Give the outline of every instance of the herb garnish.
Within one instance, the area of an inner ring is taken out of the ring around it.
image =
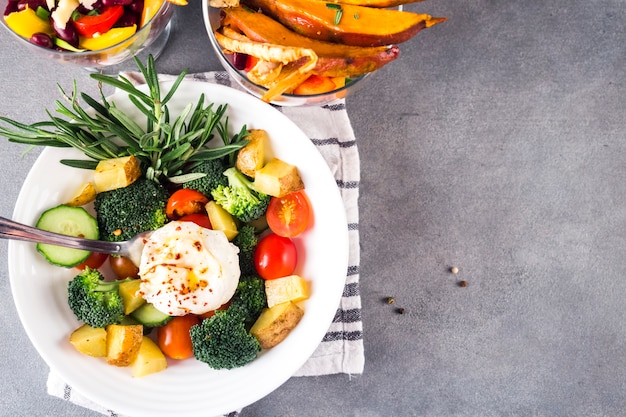
[[[69,104],[56,100],[57,112],[69,119],[54,116],[47,110],[50,120],[27,125],[0,115],[0,119],[10,127],[0,126],[0,135],[7,137],[9,141],[33,146],[72,147],[84,153],[91,160],[61,160],[63,164],[79,168],[94,169],[100,160],[132,155],[139,160],[148,179],[160,182],[168,181],[173,182],[188,181],[199,174],[187,174],[202,161],[230,156],[247,143],[248,132],[245,125],[232,138],[228,132],[228,118],[225,114],[228,105],[215,106],[213,102],[205,105],[205,96],[201,95],[194,107],[192,102],[171,122],[167,105],[186,75],[186,69],[177,77],[168,92],[162,97],[158,76],[153,57],[149,55],[146,67],[135,58],[138,67],[146,82],[146,88],[139,89],[123,76],[118,78],[101,74],[90,74],[99,84],[101,103],[86,93],[77,93],[76,81],[70,96],[58,85],[63,97]],[[127,93],[130,101],[146,118],[145,125],[141,126],[105,97],[102,91],[102,84],[107,84]],[[223,143],[215,147],[206,146],[215,137],[214,131],[218,134]],[[79,103],[79,98],[90,107],[86,108]]]
[[[332,9],[336,10],[336,11],[334,19],[334,24],[337,25],[339,24],[342,17],[343,11],[341,5],[332,3],[326,3],[326,7]]]

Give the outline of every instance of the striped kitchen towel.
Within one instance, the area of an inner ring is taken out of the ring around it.
[[[276,107],[286,116],[302,129],[316,146],[327,163],[337,182],[346,210],[349,232],[349,263],[343,295],[330,328],[316,350],[295,376],[315,376],[342,373],[353,375],[362,373],[364,366],[364,356],[359,277],[360,251],[359,253],[358,202],[360,174],[360,164],[356,139],[347,112],[345,101],[339,101],[333,104],[319,107]],[[51,372],[48,381],[48,392],[53,395],[101,412],[106,415],[117,415],[90,402],[62,381]],[[224,71],[188,74],[189,79],[197,80],[225,85],[241,89]],[[138,84],[144,83],[139,73],[123,73],[122,75]],[[172,79],[172,76],[163,75],[162,80]],[[237,416],[236,411],[228,416]]]

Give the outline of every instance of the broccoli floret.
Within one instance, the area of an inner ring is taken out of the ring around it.
[[[213,369],[230,369],[243,366],[254,360],[261,349],[258,340],[249,333],[240,317],[227,311],[216,311],[215,315],[204,320],[200,323],[191,327],[190,332],[194,355],[199,360],[208,364]]]
[[[247,275],[241,277],[237,288],[230,305],[227,310],[229,314],[238,315],[244,322],[248,326],[253,324],[257,319],[264,308],[267,307],[267,301],[264,281],[261,277],[254,275]]]
[[[211,195],[211,191],[215,189],[219,186],[224,186],[228,185],[228,179],[223,174],[225,167],[220,159],[215,159],[202,162],[188,172],[189,173],[197,173],[206,174],[205,176],[183,183],[183,187],[196,190],[207,196]]]
[[[78,319],[93,327],[104,327],[110,324],[120,323],[125,318],[123,300],[118,291],[119,284],[126,281],[121,280],[108,282],[104,280],[104,276],[97,270],[86,267],[82,272],[74,277],[68,284],[68,303],[70,308]]]
[[[231,242],[239,248],[239,265],[242,276],[248,274],[252,274],[257,273],[254,264],[254,252],[258,243],[258,238],[254,227],[249,225],[244,225],[239,230],[237,235]]]
[[[224,171],[224,175],[228,178],[228,186],[219,186],[211,192],[216,203],[221,206],[228,212],[243,222],[247,222],[258,218],[266,212],[270,200],[270,196],[255,190],[254,185],[246,176],[234,167],[231,167]]]
[[[214,369],[230,369],[242,366],[254,360],[261,349],[258,340],[249,333],[249,328],[256,320],[267,303],[264,280],[256,275],[248,275],[241,278],[229,307],[225,310],[217,310],[212,318],[205,319],[198,325],[193,326],[190,331],[194,354],[197,359],[206,363]]]
[[[155,230],[163,226],[167,220],[165,209],[168,197],[168,193],[163,185],[142,177],[128,186],[104,192],[98,194],[94,203],[99,228],[102,240],[113,241],[125,241],[144,231]]]

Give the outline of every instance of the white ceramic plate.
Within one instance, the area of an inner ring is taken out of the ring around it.
[[[270,393],[294,374],[316,349],[331,324],[343,290],[347,268],[348,250],[347,226],[344,207],[335,180],[321,155],[302,131],[276,109],[247,94],[224,86],[195,82],[183,82],[169,106],[173,116],[188,103],[196,101],[202,92],[210,102],[229,104],[230,128],[238,131],[243,124],[251,128],[262,128],[268,130],[274,155],[299,167],[315,216],[313,227],[295,239],[300,254],[297,272],[312,282],[312,295],[303,305],[306,315],[284,342],[274,348],[261,353],[255,361],[244,367],[232,370],[214,370],[197,360],[171,361],[166,371],[140,378],[133,378],[129,369],[107,365],[103,359],[85,356],[77,352],[68,341],[69,334],[80,325],[67,305],[66,285],[77,272],[51,266],[36,252],[34,244],[14,241],[9,242],[9,270],[12,292],[20,319],[32,343],[49,366],[76,390],[100,405],[133,417],[212,416],[230,412],[250,404]],[[14,220],[33,225],[42,211],[65,201],[77,186],[89,177],[88,172],[60,165],[59,159],[82,157],[76,150],[47,148],[41,154],[26,179],[16,204]],[[113,97],[119,107],[127,108],[130,114],[138,115],[123,93]],[[164,91],[169,88],[170,83],[164,83]]]

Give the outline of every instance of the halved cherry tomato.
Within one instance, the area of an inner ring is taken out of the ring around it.
[[[215,315],[215,312],[219,310],[225,310],[230,306],[231,302],[230,300],[224,304],[216,309],[217,310],[212,310],[205,313],[199,315],[200,318],[205,319],[209,318]]]
[[[139,278],[139,268],[128,258],[124,256],[109,256],[109,262],[111,269],[116,276],[120,279],[133,278]]]
[[[177,359],[181,360],[193,357],[193,348],[189,331],[192,326],[200,323],[200,317],[190,314],[183,316],[178,316],[173,318],[165,325],[157,329],[157,336],[158,346],[164,354],[173,359]]]
[[[254,259],[254,263],[257,271],[261,277],[267,280],[283,277],[293,274],[297,264],[297,253],[296,246],[290,238],[284,237],[271,233],[264,237],[259,241],[255,250]]]
[[[84,270],[87,266],[92,269],[97,269],[101,267],[104,263],[109,255],[105,253],[92,252],[84,262],[74,267],[80,270]]]
[[[335,90],[337,86],[330,77],[322,76],[313,74],[297,87],[294,89],[293,93],[299,95],[311,95],[320,94],[328,92]]]
[[[209,200],[205,195],[195,190],[187,188],[183,188],[174,192],[169,198],[166,207],[166,215],[171,220],[176,220],[186,215],[204,212],[205,210],[205,206]]]
[[[304,231],[309,223],[310,214],[311,210],[309,201],[304,191],[293,192],[282,197],[272,197],[269,204],[266,214],[267,221],[270,228],[275,234],[285,237],[294,237]]]
[[[120,5],[115,5],[103,9],[99,15],[86,15],[79,18],[73,22],[77,31],[81,36],[91,38],[96,34],[103,34],[110,30],[121,16],[124,14],[124,7]]]
[[[194,223],[200,226],[208,229],[212,229],[212,226],[209,218],[207,214],[199,213],[195,213],[193,214],[185,215],[178,220],[183,221],[189,221]]]

